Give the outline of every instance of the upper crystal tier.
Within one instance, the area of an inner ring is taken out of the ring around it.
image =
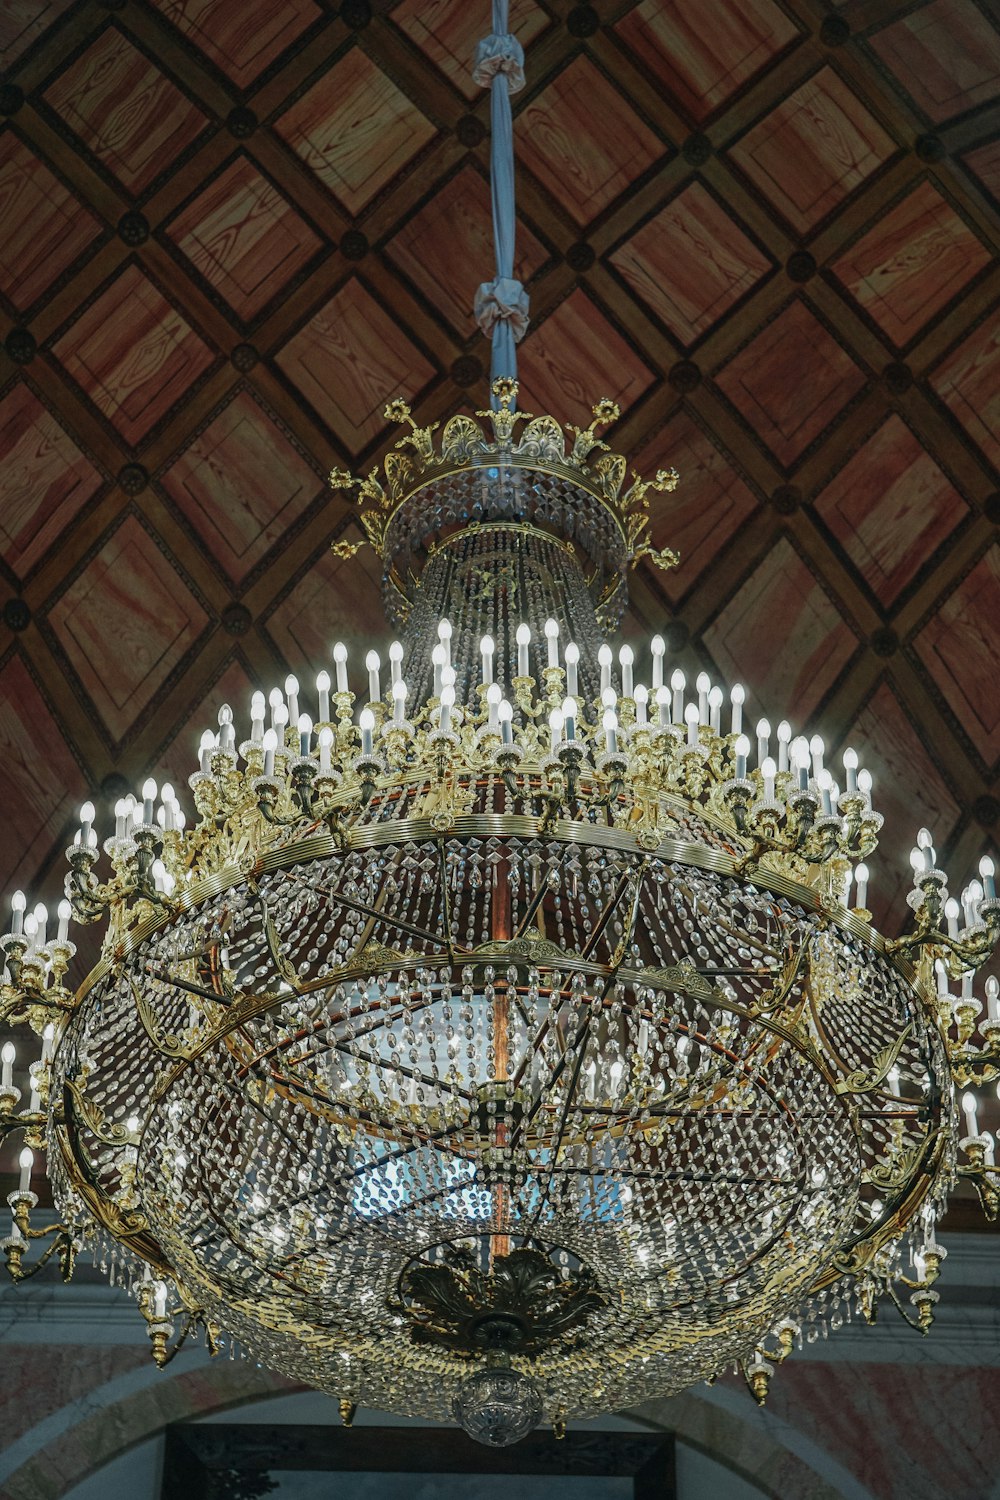
[[[405,402],[396,399],[385,407],[386,418],[410,425],[384,462],[384,480],[373,470],[362,481],[336,469],[329,477],[334,488],[358,488],[360,522],[384,563],[387,609],[395,621],[405,618],[426,559],[457,528],[490,521],[526,522],[570,543],[579,554],[594,600],[608,624],[622,612],[626,571],[643,556],[666,568],[676,564],[676,553],[654,547],[649,537],[649,490],[673,490],[679,478],[673,469],[660,470],[650,482],[633,475],[627,489],[628,464],[597,435],[600,428],[618,420],[619,406],[607,399],[596,402],[589,427],[561,426],[555,418],[516,411],[517,382],[501,379],[493,383],[496,408],[475,413],[491,425],[492,437],[468,415],[455,415],[446,422],[437,448],[432,440],[438,424],[419,428]],[[334,548],[346,556],[358,549],[355,543],[337,543]]]

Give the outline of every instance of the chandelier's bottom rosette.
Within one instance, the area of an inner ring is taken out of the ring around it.
[[[483,1354],[468,1305],[429,1308],[407,1293],[414,1265],[489,1281],[512,1254],[532,1250],[563,1289],[539,1279],[518,1304],[509,1362],[536,1383],[549,1418],[583,1416],[680,1390],[746,1353],[811,1291],[912,1189],[911,1170],[931,1132],[941,1065],[912,987],[860,934],[830,922],[807,891],[782,895],[736,875],[725,854],[686,842],[650,853],[613,829],[544,832],[532,819],[462,815],[440,833],[424,818],[399,819],[404,795],[371,807],[350,853],[339,853],[326,835],[276,852],[256,882],[238,882],[158,929],[88,992],[59,1058],[65,1079],[87,1078],[88,1111],[72,1120],[73,1172],[121,1205],[123,1166],[158,1253],[193,1300],[263,1362],[339,1396],[434,1419],[444,1419]],[[145,1124],[137,1144],[115,1145],[113,1124],[141,1112]],[[502,805],[502,789],[488,786],[485,805]]]

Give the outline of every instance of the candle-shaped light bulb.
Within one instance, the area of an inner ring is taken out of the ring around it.
[[[23,919],[26,908],[26,897],[22,891],[16,890],[11,896],[12,919],[12,934],[16,936],[21,935],[23,931]]]
[[[27,913],[24,918],[24,937],[28,940],[29,946],[34,946],[38,929],[37,921],[33,913]]]
[[[817,786],[821,796],[822,814],[827,817],[832,816],[832,789],[833,783],[831,773],[822,767],[817,776]]]
[[[523,623],[516,628],[516,640],[518,656],[518,676],[524,678],[530,676],[529,649],[531,638],[530,626]]]
[[[330,720],[330,698],[331,680],[328,671],[322,670],[317,674],[316,683],[318,706],[318,721],[323,724]]]
[[[319,767],[321,773],[329,772],[331,768],[331,754],[334,737],[333,730],[329,725],[325,725],[320,731],[318,736],[319,752]]]
[[[721,712],[724,696],[722,688],[715,684],[710,690],[708,695],[710,727],[715,734],[721,735]]]
[[[648,711],[649,691],[643,684],[635,685],[633,695],[636,706],[636,724],[644,727],[648,722]]]
[[[657,708],[658,722],[661,728],[666,728],[670,723],[671,694],[668,686],[662,685],[655,691],[655,700]]]
[[[787,772],[790,768],[790,746],[792,738],[792,732],[788,721],[782,720],[777,727],[778,752],[777,769],[779,773]]]
[[[914,874],[916,884],[920,876],[923,872],[924,864],[923,851],[918,847],[915,846],[911,849],[909,859]]]
[[[652,689],[654,696],[663,684],[663,664],[666,648],[663,636],[657,635],[651,639],[650,648],[652,659]]]
[[[1000,1021],[1000,981],[994,976],[989,976],[985,982],[985,992],[987,1004],[987,1019],[994,1023]]]
[[[685,674],[679,669],[675,669],[671,675],[670,683],[672,691],[672,712],[673,722],[678,725],[685,723],[684,708],[684,691],[686,684]]]
[[[632,698],[634,694],[633,670],[634,664],[634,652],[632,647],[626,644],[619,649],[619,661],[622,679],[621,686],[622,697]]]
[[[367,653],[366,660],[366,667],[368,674],[368,684],[369,702],[374,703],[379,702],[381,697],[380,674],[380,668],[381,664],[379,655],[377,651],[372,650]]]
[[[982,881],[984,893],[984,899],[991,900],[996,898],[995,875],[995,866],[994,861],[989,855],[984,855],[979,861],[979,871]]]
[[[578,676],[578,667],[580,656],[579,647],[571,641],[565,648],[566,683],[568,695],[575,698],[579,695]]]
[[[64,945],[68,941],[69,922],[72,915],[72,907],[70,901],[64,898],[58,903],[57,912],[58,921],[57,936],[57,944]]]
[[[394,641],[390,645],[388,653],[390,665],[391,683],[394,684],[401,680],[402,672],[402,663],[404,652],[402,644],[398,641]]]
[[[437,632],[439,640],[445,651],[447,664],[451,662],[451,643],[453,632],[451,623],[447,618],[443,618],[438,622]]]
[[[616,712],[611,708],[604,710],[602,721],[605,734],[606,747],[608,754],[617,754],[617,740],[618,718]]]
[[[446,682],[442,689],[440,698],[439,727],[442,731],[450,731],[451,713],[454,707],[456,694],[453,683]],[[453,669],[445,668],[446,672]]]
[[[896,1098],[900,1097],[900,1070],[898,1065],[893,1065],[889,1070],[886,1076],[886,1080],[889,1093]]]
[[[684,712],[684,718],[687,728],[687,743],[689,747],[696,747],[699,742],[699,715],[698,706],[695,702],[691,702],[686,705]]]
[[[698,695],[698,705],[699,723],[707,726],[709,722],[709,697],[711,689],[711,681],[707,673],[703,672],[696,677],[696,688]]]
[[[34,1154],[30,1147],[24,1147],[20,1152],[18,1160],[20,1173],[19,1178],[19,1194],[27,1194],[30,1190],[31,1177],[34,1161]]]
[[[154,1283],[153,1308],[153,1319],[161,1322],[167,1318],[167,1289],[165,1283],[159,1280]]]
[[[765,717],[758,721],[756,728],[757,748],[757,762],[759,768],[769,753],[769,739],[771,731],[770,723]]]
[[[159,892],[165,891],[166,877],[166,872],[165,867],[161,859],[157,859],[152,862],[151,871],[153,877],[155,889]]]
[[[563,729],[564,737],[568,742],[576,738],[576,725],[575,721],[577,706],[575,698],[567,696],[564,700],[562,706]]]
[[[959,929],[958,925],[961,908],[957,899],[950,897],[945,904],[945,912],[948,928],[948,934],[951,939],[958,939]]]
[[[936,959],[934,963],[934,969],[936,980],[936,988],[938,997],[946,999],[950,997],[949,977],[945,965],[940,959]]]
[[[922,854],[922,868],[928,872],[934,869],[936,857],[930,832],[925,827],[918,830],[916,842]]]
[[[16,1048],[12,1042],[6,1041],[0,1049],[0,1064],[2,1064],[2,1073],[0,1073],[0,1085],[5,1091],[13,1088],[12,1072],[14,1063],[16,1059]]]
[[[550,732],[550,751],[556,751],[562,739],[564,724],[563,715],[560,709],[555,708],[548,714],[548,721]]]
[[[362,756],[371,757],[373,752],[373,734],[375,723],[375,717],[371,709],[367,707],[359,714],[359,727],[361,732],[362,748]]]
[[[400,677],[392,686],[393,710],[393,719],[395,724],[401,724],[405,717],[405,707],[408,691],[405,681]]]
[[[223,704],[218,711],[219,737],[219,744],[221,749],[225,751],[232,751],[235,746],[235,732],[232,709],[228,704]]]
[[[274,728],[270,728],[264,733],[262,742],[265,756],[264,765],[264,776],[270,779],[274,774],[274,763],[278,742],[277,732]]]
[[[775,794],[776,763],[771,756],[765,756],[760,763],[760,769],[763,780],[764,794],[764,801],[773,801]]]
[[[480,651],[482,667],[481,681],[484,686],[488,687],[494,681],[494,663],[495,643],[493,638],[487,634],[480,639]]]
[[[856,885],[855,902],[856,908],[864,910],[867,906],[867,902],[869,878],[869,870],[866,864],[862,862],[857,865],[854,872]]]
[[[558,642],[559,636],[559,625],[555,619],[551,618],[545,621],[544,629],[547,645],[547,668],[555,668],[559,666]]]
[[[498,708],[498,718],[500,723],[502,743],[507,747],[513,743],[512,723],[513,709],[509,701],[501,698]]]
[[[36,943],[39,948],[44,948],[46,944],[47,932],[48,910],[44,903],[38,902],[35,907],[33,913],[37,929]]]
[[[871,774],[867,769],[863,768],[858,771],[857,784],[859,793],[865,798],[867,803],[870,805],[872,787],[873,783]]]
[[[977,1137],[979,1133],[977,1110],[977,1101],[975,1096],[969,1089],[963,1093],[961,1102],[964,1115],[966,1132],[968,1137]]]
[[[95,808],[93,802],[87,800],[80,808],[79,816],[81,825],[81,842],[84,847],[89,847],[92,827],[95,815]]]
[[[298,700],[299,684],[297,679],[292,673],[285,678],[285,695],[287,702],[289,722],[296,723],[299,716]]]
[[[610,646],[605,643],[600,646],[598,653],[598,661],[600,668],[600,690],[602,694],[611,686],[611,674],[613,659],[613,654]]]
[[[153,824],[153,816],[154,806],[157,796],[157,782],[152,778],[147,778],[142,787],[143,805],[142,820],[143,824],[148,826]]]
[[[442,667],[442,690],[450,688],[454,690],[456,683],[456,671],[454,667],[449,664]]]
[[[809,748],[812,761],[812,770],[813,776],[818,782],[819,775],[823,768],[823,760],[825,749],[823,738],[817,734],[812,737],[809,742]]]
[[[266,700],[263,693],[259,691],[255,691],[252,696],[251,703],[251,740],[256,744],[261,744],[264,729],[264,721],[266,710]]]
[[[849,747],[844,750],[842,759],[846,775],[846,788],[848,795],[857,791],[857,779],[858,759],[857,752]]]
[[[745,700],[745,688],[737,682],[730,691],[731,715],[731,734],[737,736],[742,732],[742,713]]]
[[[308,714],[304,713],[299,715],[297,726],[300,744],[299,750],[300,756],[309,756],[311,752],[311,742],[313,730],[313,721]]]
[[[495,728],[498,722],[497,713],[502,696],[502,690],[498,684],[494,682],[487,687],[486,697],[488,716],[488,724],[489,728]]]
[[[737,738],[735,744],[735,780],[745,780],[747,772],[747,759],[750,749],[750,741],[746,735],[740,734]]]
[[[284,700],[282,692],[280,688],[275,687],[270,691],[268,700],[270,709],[271,727],[274,727],[275,715],[284,704]]]
[[[348,692],[348,681],[347,666],[348,654],[346,646],[341,642],[337,642],[333,648],[333,658],[335,666],[336,685],[338,694]]]
[[[808,790],[809,769],[810,759],[808,742],[804,736],[800,736],[793,740],[790,749],[793,767],[797,775],[797,783],[799,792]]]

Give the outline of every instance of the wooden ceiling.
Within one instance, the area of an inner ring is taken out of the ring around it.
[[[58,889],[77,804],[159,768],[183,783],[210,704],[245,710],[251,688],[324,665],[333,639],[384,638],[374,561],[337,562],[328,544],[356,524],[322,479],[332,464],[368,468],[390,441],[381,406],[403,392],[427,420],[483,400],[488,348],[471,321],[472,292],[491,273],[486,95],[470,82],[469,57],[488,24],[487,0],[9,0],[0,13],[0,681],[0,742],[5,818],[0,885]],[[512,0],[511,25],[526,46],[528,87],[516,97],[520,271],[532,298],[532,326],[521,350],[524,407],[574,421],[603,394],[626,409],[615,442],[644,469],[675,463],[684,483],[657,503],[656,538],[684,555],[676,574],[636,576],[630,632],[663,629],[680,660],[749,683],[758,709],[866,747],[891,850],[878,887],[901,915],[906,850],[918,820],[930,824],[959,878],[999,830],[1000,656],[1000,17],[988,0],[603,0]]]

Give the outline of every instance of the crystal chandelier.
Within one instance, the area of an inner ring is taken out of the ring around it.
[[[916,840],[909,934],[887,941],[870,925],[867,866],[881,823],[855,752],[846,749],[835,781],[821,739],[744,721],[745,691],[686,679],[657,636],[641,651],[611,645],[635,562],[672,563],[649,542],[650,494],[674,488],[672,470],[642,481],[599,436],[619,410],[599,400],[585,429],[517,411],[515,380],[500,373],[490,409],[422,429],[401,400],[385,410],[405,430],[382,468],[354,485],[365,533],[383,561],[385,606],[400,640],[359,666],[340,644],[306,700],[295,678],[252,702],[248,729],[223,705],[190,782],[194,813],[153,780],[117,806],[114,830],[100,843],[92,804],[83,806],[54,937],[45,911],[14,893],[0,998],[0,1023],[26,1023],[42,1040],[28,1083],[11,1042],[2,1047],[0,1131],[24,1135],[10,1233],[0,1243],[15,1281],[56,1257],[67,1279],[82,1245],[133,1288],[160,1366],[195,1332],[335,1395],[348,1422],[357,1403],[458,1422],[487,1444],[671,1393],[735,1363],[758,1400],[795,1343],[888,1301],[917,1329],[931,1326],[943,1258],[934,1227],[958,1178],[971,1178],[990,1217],[999,1206],[991,1142],[979,1129],[975,1091],[1000,1076],[998,984],[986,981],[986,1016],[973,982],[1000,930],[991,861],[955,901],[924,829]],[[106,922],[101,960],[73,993],[69,922]],[[43,1150],[58,1216],[54,1227],[32,1224],[34,1153]],[[514,318],[502,267],[482,298],[512,352]]]

